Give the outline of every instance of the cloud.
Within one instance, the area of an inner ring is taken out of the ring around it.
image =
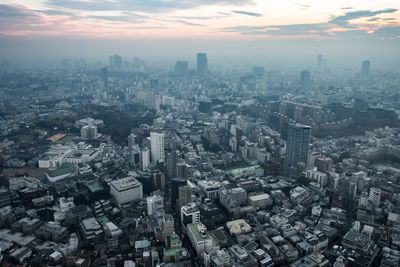
[[[175,22],[186,25],[191,26],[200,27],[204,27],[208,25],[202,24],[201,24],[190,22],[186,20],[178,19],[180,20],[176,20],[172,21]]]
[[[233,32],[238,33],[244,35],[259,35],[271,37],[327,37],[332,35],[328,31],[331,25],[324,23],[320,24],[303,24],[281,25],[259,26],[242,26],[228,27],[221,29],[224,32]]]
[[[374,11],[367,10],[359,11],[353,11],[345,13],[344,15],[335,17],[328,22],[339,26],[343,28],[351,28],[355,27],[351,25],[350,26],[349,21],[356,19],[363,18],[367,18],[386,13],[393,13],[397,11],[397,9],[389,8],[390,9],[386,9]]]
[[[231,12],[238,14],[249,16],[256,17],[261,17],[262,15],[263,14],[253,12],[238,10],[234,10]]]
[[[180,10],[193,8],[199,6],[218,5],[237,5],[252,4],[253,0],[195,0],[191,1],[173,0],[166,1],[164,0],[116,0],[112,1],[106,0],[47,0],[46,3],[49,6],[84,11],[119,11],[126,10],[146,12],[164,12],[174,10]]]
[[[294,4],[298,6],[302,9],[308,9],[312,6],[311,5],[300,3],[296,3]]]

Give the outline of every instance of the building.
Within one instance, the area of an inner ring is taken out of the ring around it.
[[[163,213],[164,209],[164,199],[162,196],[158,195],[153,195],[155,196],[150,196],[146,198],[147,206],[147,212],[149,216],[155,215],[157,212],[162,211]]]
[[[218,245],[213,240],[211,236],[208,232],[204,224],[200,223],[192,223],[187,225],[188,231],[187,229],[187,234],[191,243],[197,254],[197,256],[202,257],[205,251],[209,252],[213,250],[214,249],[219,249]]]
[[[272,205],[273,203],[272,197],[268,194],[264,193],[265,194],[261,194],[250,196],[248,198],[248,204],[254,207],[259,208],[265,208]]]
[[[188,62],[186,61],[178,61],[175,63],[174,70],[175,74],[178,75],[183,75],[187,74],[188,70]]]
[[[184,227],[192,223],[199,223],[200,221],[200,212],[196,205],[194,203],[190,203],[186,205],[181,207],[181,223],[182,227]]]
[[[184,186],[179,187],[179,203],[180,207],[186,205],[191,202],[192,198],[192,190],[190,186],[186,185]]]
[[[232,236],[238,236],[242,234],[246,234],[251,232],[252,230],[251,226],[243,219],[237,219],[239,220],[230,221],[226,223],[227,228]]]
[[[381,196],[381,190],[380,188],[372,187],[371,189],[370,187],[369,198],[369,199],[372,204],[375,208],[379,207]]]
[[[288,158],[288,162],[289,166],[296,166],[300,162],[307,164],[309,150],[311,135],[311,127],[298,123],[291,123],[288,128],[287,149],[286,153]]]
[[[136,140],[137,136],[135,134],[131,133],[128,137],[128,148],[131,153],[133,149],[133,147],[136,143]]]
[[[97,126],[93,125],[86,125],[82,127],[80,131],[81,135],[82,138],[87,139],[93,139],[97,137],[98,133]]]
[[[232,207],[239,207],[242,205],[247,203],[247,193],[244,189],[240,187],[229,189],[222,187],[219,192],[219,198],[220,202],[225,208],[229,210]]]
[[[150,151],[146,146],[141,152],[141,156],[142,170],[144,170],[149,169],[150,165]]]
[[[151,147],[151,161],[153,165],[155,165],[160,161],[164,161],[165,157],[165,149],[164,140],[165,138],[163,133],[152,132],[150,133]]]
[[[99,241],[104,237],[103,229],[102,227],[97,220],[94,217],[86,219],[79,223],[81,224],[80,225],[82,234],[82,236],[87,243],[94,244]]]
[[[143,189],[142,185],[138,180],[133,177],[126,177],[121,179],[110,182],[110,192],[113,196],[119,206],[123,206],[130,203],[140,200],[143,198]]]
[[[368,60],[364,60],[362,64],[361,75],[365,77],[369,76],[370,70],[370,61]]]
[[[122,66],[122,57],[116,54],[109,56],[109,64],[111,68],[121,68]]]
[[[304,71],[301,71],[300,76],[300,85],[303,87],[309,86],[309,85],[311,81],[311,75],[310,71],[306,70],[302,70]]]
[[[197,53],[197,73],[200,75],[205,75],[207,73],[208,69],[208,61],[207,54],[205,53]]]

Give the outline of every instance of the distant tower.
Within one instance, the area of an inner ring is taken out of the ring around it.
[[[104,86],[107,87],[108,87],[108,80],[109,76],[108,69],[105,67],[101,69],[101,76],[103,80]]]
[[[176,75],[183,75],[187,74],[188,70],[188,62],[186,61],[177,61],[174,68],[174,71]]]
[[[122,66],[122,57],[116,54],[115,55],[111,55],[109,58],[109,63],[111,68],[121,68]]]
[[[197,53],[197,72],[199,75],[203,75],[207,73],[208,69],[208,61],[207,54],[205,53]]]
[[[150,133],[151,147],[151,160],[154,165],[157,164],[158,161],[166,159],[165,158],[165,151],[164,138],[164,134],[162,133],[152,132]]]
[[[323,68],[324,62],[323,55],[321,54],[320,53],[317,57],[317,67],[318,69],[322,69]]]
[[[291,123],[288,127],[287,149],[288,161],[289,166],[296,166],[297,163],[301,162],[307,164],[309,150],[311,135],[311,127],[298,123]]]
[[[311,80],[311,75],[310,71],[306,70],[303,70],[300,75],[300,82],[301,86],[305,87],[309,85]]]
[[[361,72],[362,76],[366,77],[369,76],[370,70],[370,62],[369,60],[365,60],[365,62],[364,60],[362,64],[362,68]]]

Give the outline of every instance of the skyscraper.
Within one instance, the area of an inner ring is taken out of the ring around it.
[[[190,186],[187,185],[179,187],[179,201],[180,207],[186,205],[191,202],[192,190]]]
[[[201,75],[205,75],[208,70],[208,61],[207,54],[205,53],[197,53],[197,73]]]
[[[166,159],[167,174],[168,178],[173,178],[177,177],[177,155],[176,150],[173,150],[173,151],[167,154]]]
[[[174,71],[176,75],[183,75],[187,73],[188,71],[188,62],[186,61],[177,61],[174,68]]]
[[[307,164],[309,149],[311,134],[311,127],[309,126],[298,123],[291,123],[288,127],[287,149],[288,163],[289,166],[295,166],[297,163],[302,162],[305,164]]]
[[[365,60],[365,62],[364,60],[362,64],[362,68],[361,72],[362,76],[367,77],[365,76],[369,76],[370,68],[370,62],[369,60]]]
[[[163,160],[165,159],[165,155],[164,138],[164,134],[162,133],[152,132],[150,133],[151,147],[151,160],[154,165],[157,164],[158,161]]]
[[[317,57],[317,67],[318,69],[322,69],[323,65],[324,65],[324,61],[322,53],[321,55],[320,53]]]
[[[109,76],[108,69],[105,67],[101,69],[101,76],[103,80],[104,86],[107,87],[108,87],[108,82]]]
[[[311,75],[310,71],[306,70],[303,70],[300,75],[300,82],[301,86],[308,86],[310,83],[311,79]]]
[[[109,64],[111,68],[121,68],[122,66],[122,57],[116,54],[114,55],[109,56]]]

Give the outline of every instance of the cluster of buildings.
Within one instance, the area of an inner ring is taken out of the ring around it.
[[[142,61],[124,62],[119,54],[110,56],[109,65],[97,73],[70,71],[54,78],[60,80],[57,86],[39,75],[40,85],[34,84],[18,93],[13,82],[6,76],[0,100],[5,99],[18,111],[0,118],[0,160],[2,173],[0,178],[0,259],[5,266],[122,266],[163,267],[176,266],[237,267],[397,266],[400,261],[400,172],[399,161],[400,131],[396,99],[381,99],[387,106],[379,106],[367,94],[376,83],[369,70],[369,63],[364,63],[361,77],[335,83],[325,78],[326,67],[322,56],[318,58],[317,71],[296,73],[285,74],[256,67],[252,71],[222,75],[209,71],[207,54],[198,53],[195,72],[191,71],[187,61],[177,61],[172,73],[144,73]],[[107,123],[126,118],[116,129],[109,129]],[[134,69],[135,75],[127,75]]]

